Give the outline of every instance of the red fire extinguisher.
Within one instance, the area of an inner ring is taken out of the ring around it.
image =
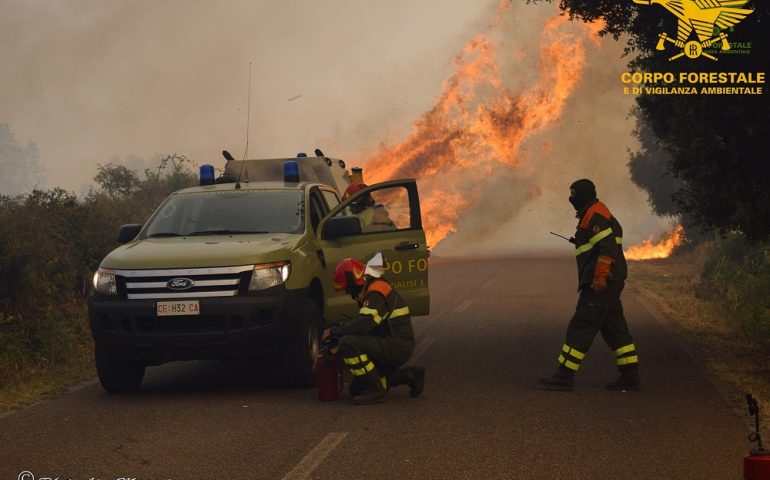
[[[755,431],[749,434],[749,440],[758,444],[756,449],[752,449],[749,454],[744,459],[744,471],[743,476],[744,480],[770,480],[770,450],[765,449],[763,445],[760,433],[759,420],[759,409],[756,401],[750,393],[746,395],[749,408],[749,414],[755,416]]]
[[[340,364],[335,359],[328,355],[323,354],[318,356],[316,364],[317,381],[318,389],[318,399],[322,401],[329,401],[338,400],[340,394],[344,385],[343,373]]]

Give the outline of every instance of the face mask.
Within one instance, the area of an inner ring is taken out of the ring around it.
[[[596,198],[596,192],[593,184],[590,180],[584,179],[583,180],[579,180],[572,184],[570,188],[571,195],[569,199],[570,205],[571,203],[575,210],[579,210],[588,204]]]

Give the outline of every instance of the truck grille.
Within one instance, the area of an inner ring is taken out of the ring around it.
[[[248,280],[248,273],[254,269],[252,264],[242,266],[202,268],[189,269],[145,270],[117,270],[118,284],[125,293],[127,299],[171,299],[237,296],[242,280]]]

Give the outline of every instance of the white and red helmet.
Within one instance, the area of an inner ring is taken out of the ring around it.
[[[355,286],[364,286],[365,284],[364,274],[366,267],[364,264],[353,258],[345,258],[338,263],[334,270],[333,277],[334,289],[337,291],[342,291]]]

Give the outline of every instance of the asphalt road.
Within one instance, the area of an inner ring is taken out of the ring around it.
[[[346,392],[339,402],[318,402],[315,390],[287,390],[276,385],[258,366],[209,362],[179,363],[150,368],[139,394],[109,395],[93,382],[55,398],[0,417],[0,480],[17,479],[22,471],[54,479],[271,479],[294,478],[345,479],[477,478],[524,479],[741,479],[742,459],[748,449],[746,420],[730,407],[687,352],[669,335],[667,327],[640,299],[631,281],[622,298],[642,361],[643,390],[638,392],[605,391],[603,383],[615,377],[614,357],[599,337],[584,363],[574,392],[539,391],[537,378],[552,373],[568,320],[576,302],[574,259],[497,258],[488,260],[436,261],[431,267],[432,316],[414,319],[418,340],[415,363],[427,367],[426,390],[419,399],[409,398],[404,387],[391,392],[385,405],[352,406]]]

